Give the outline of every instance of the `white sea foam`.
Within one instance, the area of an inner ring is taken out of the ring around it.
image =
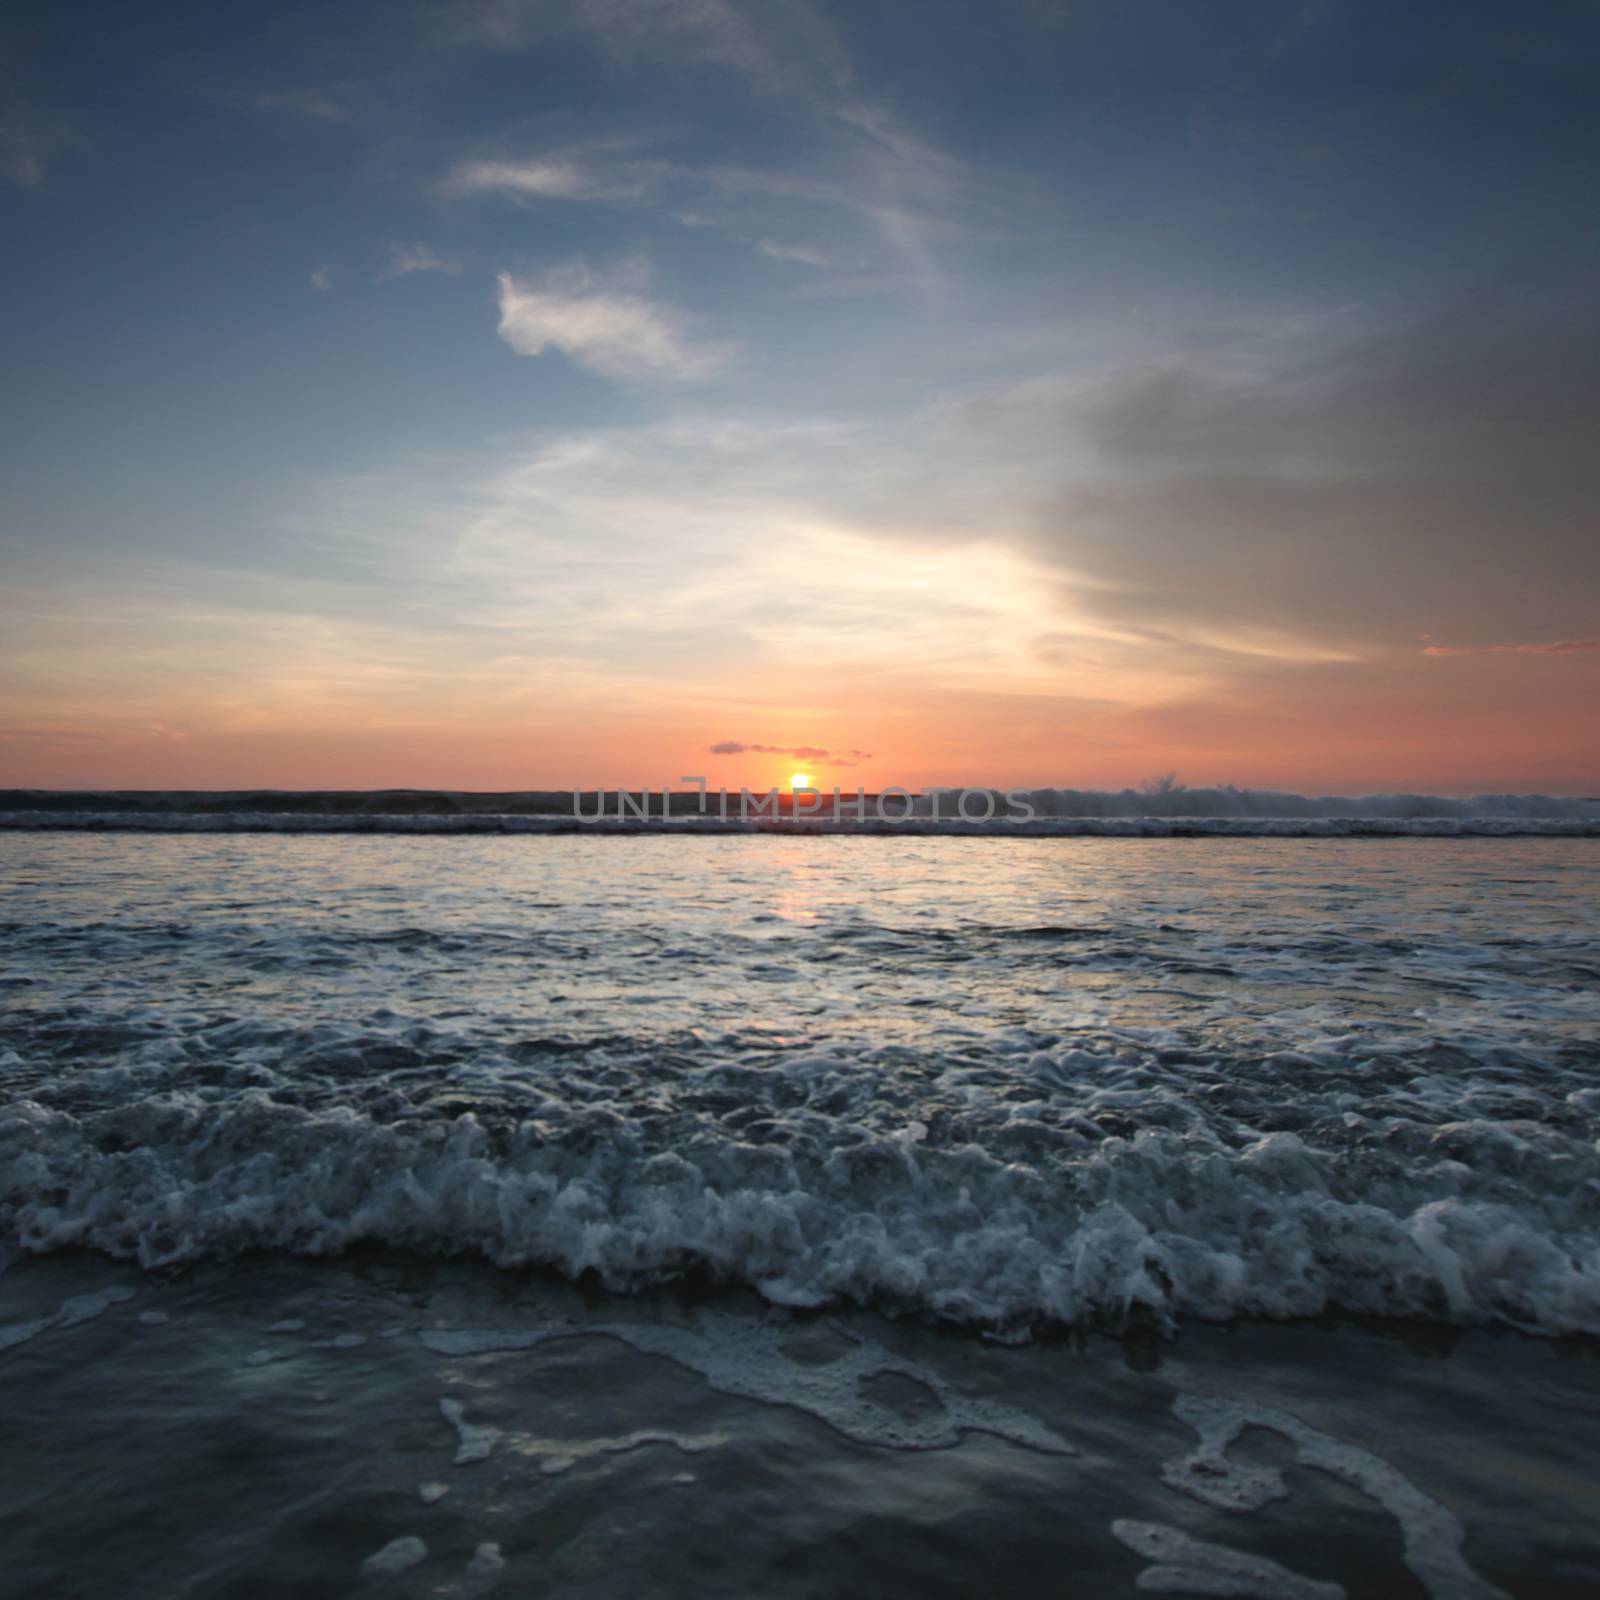
[[[693,1328],[658,1324],[603,1324],[577,1328],[425,1330],[420,1339],[435,1354],[460,1357],[497,1351],[527,1349],[558,1340],[599,1335],[615,1338],[646,1354],[663,1356],[702,1375],[718,1392],[804,1411],[858,1442],[905,1450],[944,1449],[959,1443],[964,1433],[981,1431],[1048,1454],[1074,1454],[1074,1447],[1036,1419],[1004,1403],[962,1395],[930,1368],[894,1354],[876,1342],[840,1328],[837,1358],[819,1365],[800,1365],[784,1352],[788,1330],[781,1324],[704,1310]],[[939,1409],[909,1418],[872,1397],[870,1383],[883,1377],[900,1377],[925,1390]]]
[[[726,1443],[727,1436],[722,1434],[691,1435],[656,1429],[640,1429],[624,1435],[577,1440],[555,1440],[521,1437],[517,1444],[518,1452],[538,1458],[540,1472],[547,1476],[563,1475],[587,1459],[599,1455],[625,1454],[649,1445],[664,1445],[688,1454],[697,1454]]]
[[[1229,1510],[1252,1510],[1288,1492],[1280,1474],[1273,1469],[1244,1466],[1228,1459],[1227,1451],[1247,1427],[1265,1428],[1293,1442],[1300,1463],[1337,1477],[1376,1501],[1398,1521],[1404,1541],[1404,1559],[1434,1600],[1510,1600],[1504,1591],[1480,1578],[1462,1556],[1463,1528],[1452,1513],[1421,1491],[1388,1462],[1365,1449],[1319,1431],[1287,1412],[1261,1404],[1187,1395],[1175,1400],[1174,1411],[1194,1428],[1202,1441],[1194,1452],[1162,1469],[1167,1482],[1206,1502]]]
[[[1229,1148],[1180,1125],[1087,1141],[1033,1120],[1014,1102],[989,1151],[972,1143],[934,1150],[893,1136],[856,1135],[836,1149],[759,1146],[703,1137],[680,1152],[650,1153],[597,1107],[587,1153],[549,1144],[537,1117],[502,1135],[468,1113],[447,1124],[405,1129],[374,1124],[342,1107],[313,1112],[248,1092],[222,1107],[178,1095],[128,1106],[114,1121],[143,1152],[132,1162],[95,1149],[78,1118],[30,1105],[0,1113],[0,1164],[12,1172],[10,1224],[31,1251],[93,1245],[155,1266],[260,1247],[329,1254],[369,1240],[440,1254],[477,1250],[502,1264],[546,1263],[626,1290],[671,1277],[696,1262],[756,1286],[775,1303],[806,1307],[839,1298],[907,1307],[994,1326],[1120,1319],[1131,1314],[1295,1317],[1337,1308],[1474,1321],[1498,1317],[1535,1329],[1600,1331],[1600,1244],[1580,1221],[1600,1165],[1594,1145],[1533,1127],[1510,1132],[1468,1122],[1403,1141],[1420,1152],[1443,1144],[1482,1166],[1408,1173],[1399,1157],[1369,1146],[1355,1183],[1342,1158],[1283,1132]],[[1159,1098],[1140,1097],[1146,1115],[1172,1113]]]
[[[1260,1600],[1344,1600],[1345,1591],[1340,1584],[1311,1580],[1265,1557],[1190,1537],[1168,1525],[1120,1518],[1111,1525],[1116,1538],[1154,1564],[1143,1569],[1136,1580],[1138,1587],[1149,1592],[1176,1592],[1194,1595],[1256,1597]]]
[[[0,1353],[28,1342],[46,1332],[69,1329],[98,1317],[111,1306],[133,1298],[134,1291],[126,1287],[117,1286],[68,1298],[50,1315],[0,1327]]]
[[[483,1542],[478,1545],[474,1555],[467,1564],[466,1571],[469,1576],[479,1578],[496,1577],[505,1571],[506,1563],[499,1544],[494,1542]]]
[[[423,1540],[415,1536],[403,1536],[390,1542],[363,1561],[361,1571],[363,1576],[372,1577],[392,1576],[415,1567],[427,1558],[428,1548]]]
[[[459,1444],[453,1461],[457,1466],[472,1464],[488,1458],[500,1436],[500,1430],[492,1426],[468,1423],[465,1418],[465,1409],[461,1402],[449,1397],[439,1400],[440,1411],[456,1430]]]

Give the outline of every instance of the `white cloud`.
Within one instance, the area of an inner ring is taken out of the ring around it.
[[[758,252],[772,259],[798,263],[821,269],[830,266],[829,258],[817,250],[805,246],[787,245],[768,239],[761,239],[757,245]]]
[[[1040,692],[1070,670],[1081,691],[1119,700],[1149,699],[1176,677],[1140,640],[1098,627],[1060,576],[1008,545],[998,518],[971,519],[961,538],[890,542],[846,502],[877,498],[880,487],[904,505],[902,462],[891,460],[889,486],[877,483],[890,440],[859,417],[773,425],[698,411],[638,428],[568,434],[548,439],[465,496],[471,512],[452,521],[450,538],[419,536],[412,546],[417,581],[432,595],[467,596],[474,627],[576,662],[587,677],[673,675],[698,683],[737,664],[761,663],[764,683],[811,682],[820,662],[928,687]],[[393,515],[370,518],[383,562],[396,561]]]
[[[259,110],[281,112],[317,121],[341,121],[350,119],[354,113],[348,97],[349,85],[334,90],[315,87],[260,92],[250,97],[249,103]]]
[[[318,292],[329,292],[332,288],[332,275],[331,268],[326,265],[320,265],[312,270],[308,275],[308,281],[312,289]]]
[[[458,164],[446,182],[446,189],[458,194],[494,193],[533,198],[579,200],[627,198],[638,195],[641,187],[637,182],[602,179],[587,163],[565,156],[516,160],[478,160]]]
[[[500,337],[517,353],[535,357],[554,347],[585,367],[613,379],[692,380],[706,376],[720,363],[720,351],[686,343],[676,314],[635,294],[611,292],[596,286],[586,270],[578,266],[553,274],[538,284],[520,281],[505,273],[499,274]]]
[[[461,271],[459,263],[441,259],[425,244],[402,245],[394,242],[390,247],[390,263],[381,275],[385,280],[417,273],[437,272],[454,275]]]

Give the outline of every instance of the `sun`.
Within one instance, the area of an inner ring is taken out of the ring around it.
[[[808,789],[812,787],[811,779],[807,774],[797,773],[790,778],[791,790],[797,790]]]

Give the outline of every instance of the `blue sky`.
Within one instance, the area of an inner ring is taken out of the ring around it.
[[[0,82],[0,301],[5,319],[0,520],[8,662],[0,762],[12,783],[527,783],[655,779],[703,769],[714,741],[876,752],[875,781],[1125,782],[1176,764],[1196,778],[1345,786],[1581,786],[1597,781],[1584,719],[1596,687],[1596,216],[1600,11],[1589,5],[798,4],[798,0],[491,0],[491,4],[13,6]]]

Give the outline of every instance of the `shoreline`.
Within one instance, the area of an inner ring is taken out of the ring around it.
[[[20,1522],[12,1568],[21,1594],[226,1594],[240,1573],[301,1593],[487,1594],[489,1573],[526,1593],[964,1596],[997,1581],[1026,1600],[1057,1598],[1070,1571],[1101,1595],[1134,1594],[1163,1562],[1231,1573],[1241,1594],[1579,1598],[1600,1562],[1581,1516],[1600,1425],[1592,1394],[1600,1342],[1338,1320],[1191,1326],[1160,1345],[1090,1334],[1016,1346],[864,1312],[775,1312],[746,1291],[666,1289],[623,1297],[513,1269],[378,1251],[315,1262],[264,1254],[157,1278],[87,1251],[16,1262],[0,1279],[0,1325],[31,1314],[40,1330],[0,1354],[0,1397],[31,1450],[0,1463],[0,1496],[51,1495],[51,1533]],[[399,1543],[416,1555],[415,1571],[373,1562]],[[815,1567],[802,1554],[823,1541],[831,1553]],[[48,1320],[76,1295],[77,1320]]]

